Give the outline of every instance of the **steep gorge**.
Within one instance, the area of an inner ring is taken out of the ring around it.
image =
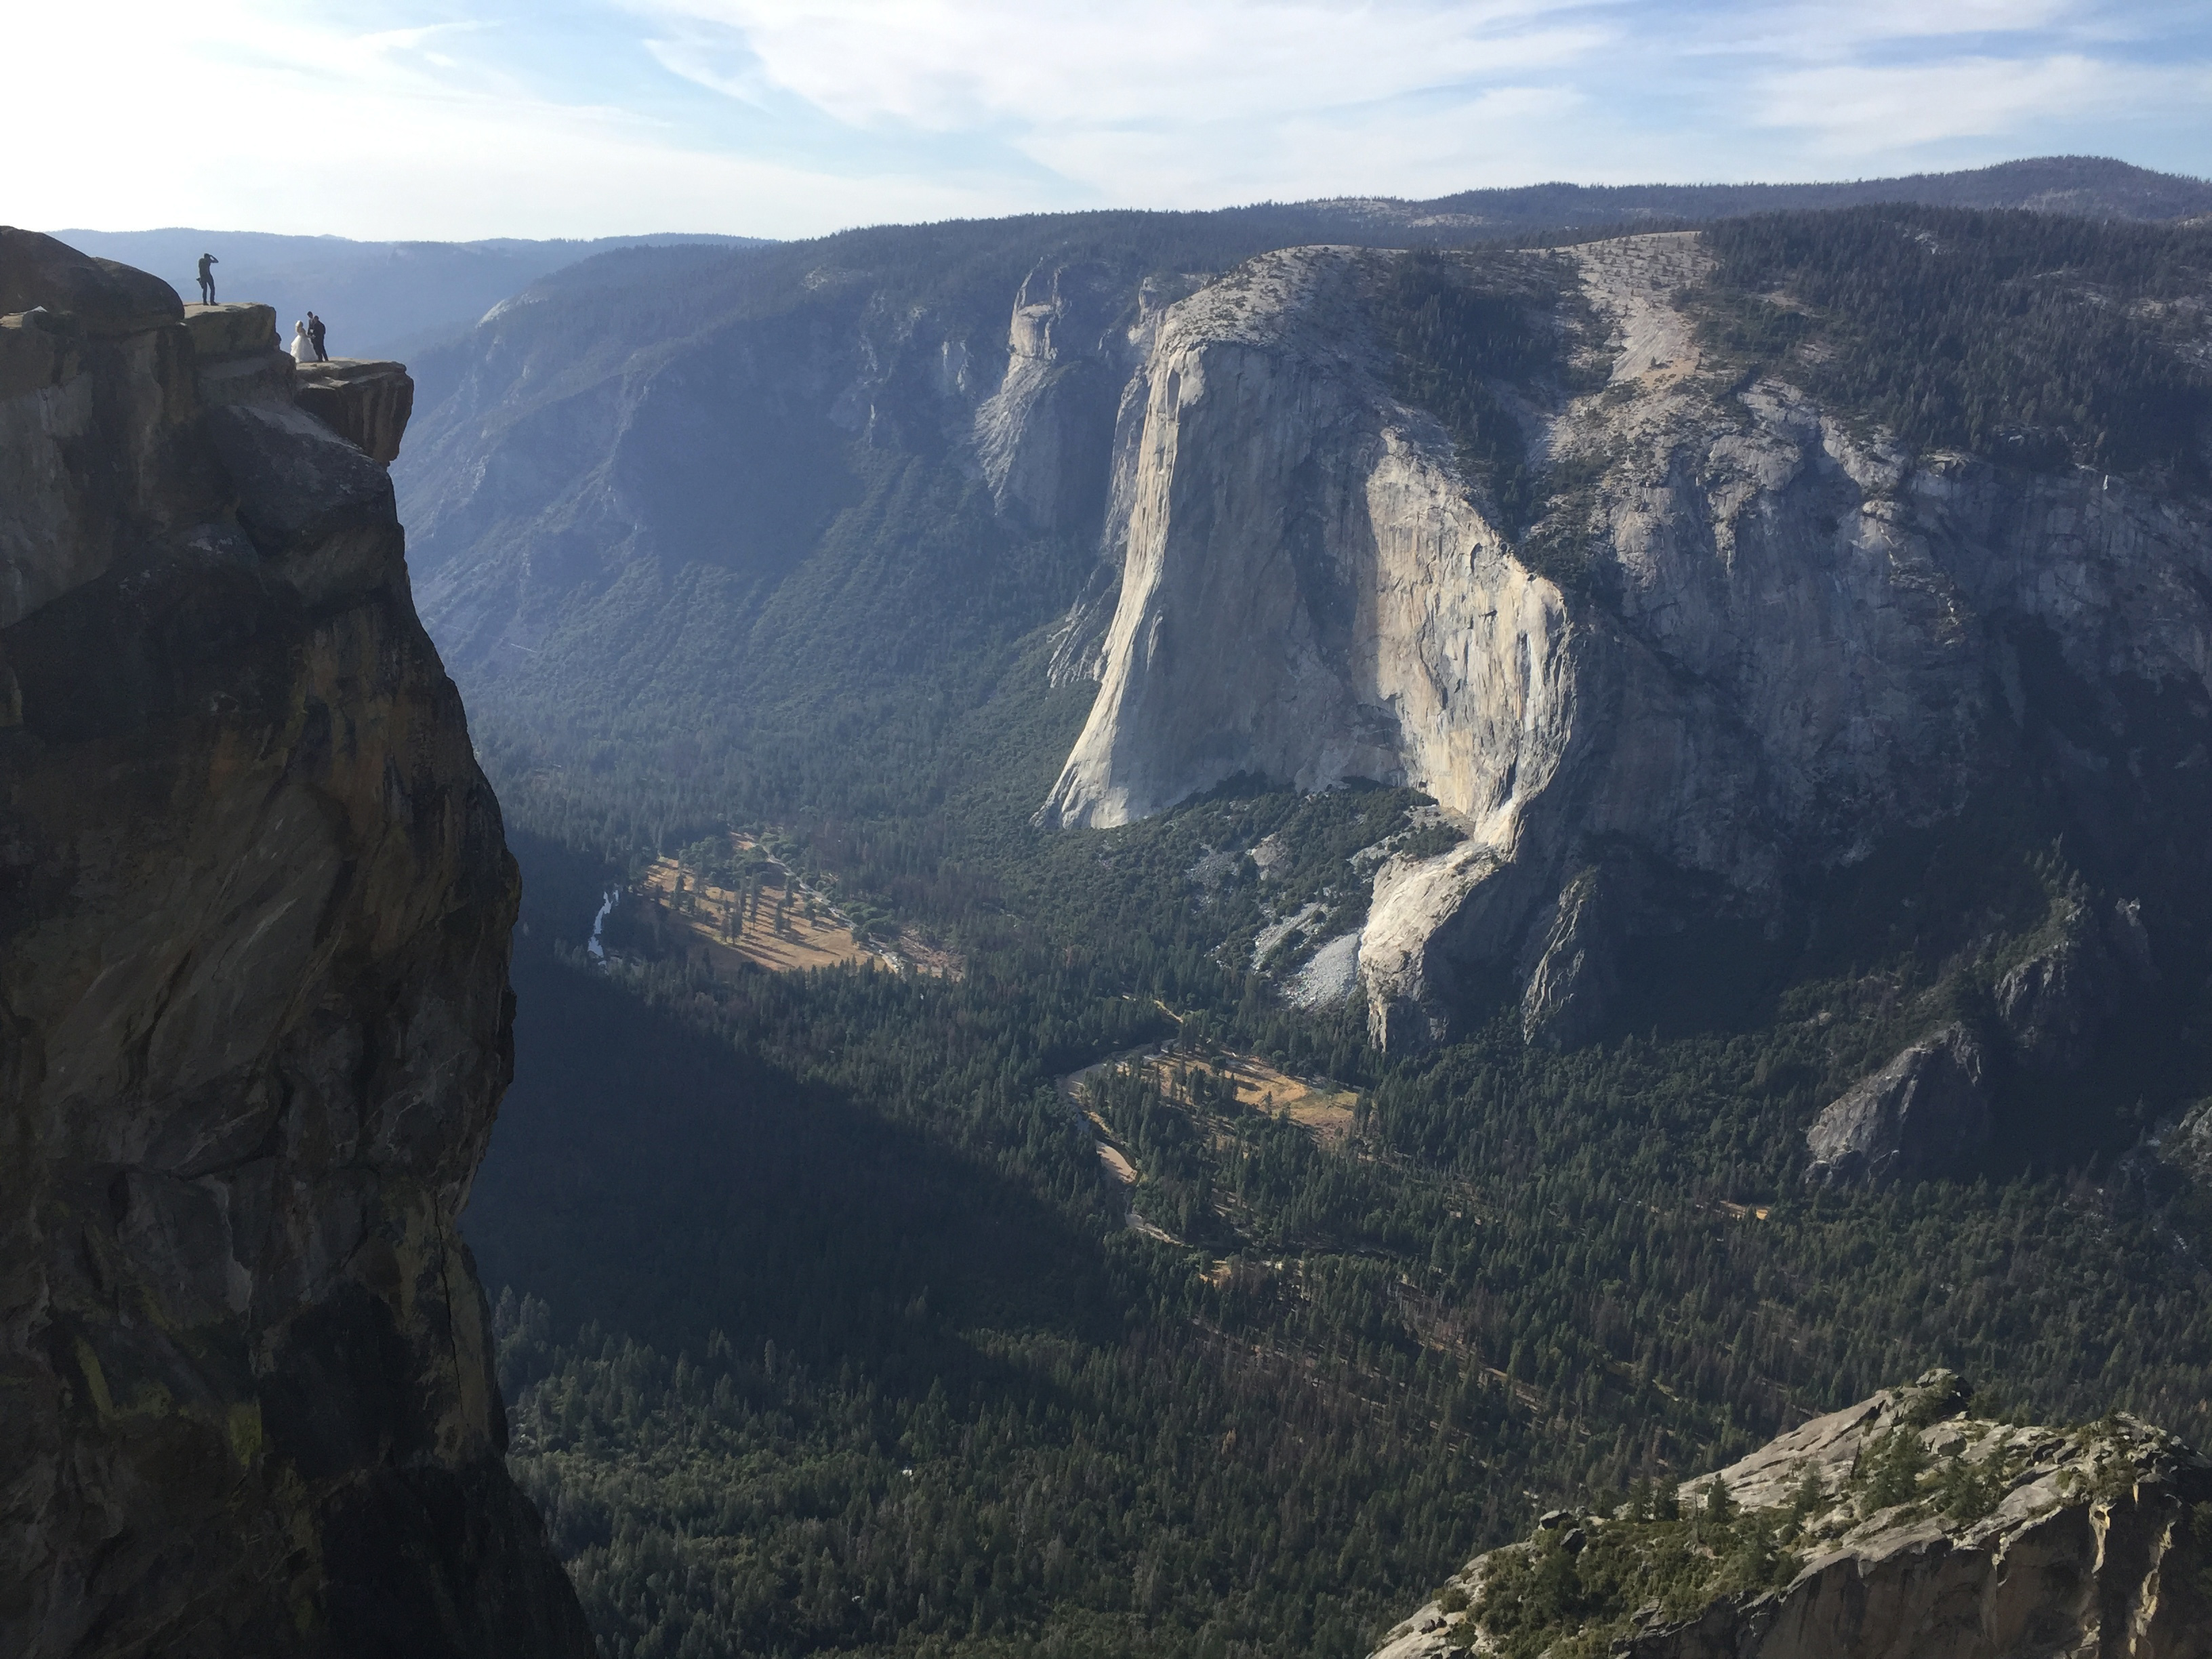
[[[460,701],[414,613],[390,481],[380,462],[301,407],[267,306],[183,307],[164,283],[30,233],[0,228],[0,1650],[20,1655],[587,1655],[592,1647],[573,1593],[503,1464],[505,1421],[488,1353],[486,1306],[456,1224],[512,1066],[507,957],[518,888],[495,799],[474,762]],[[408,386],[397,365],[354,365],[312,405],[380,448],[397,446]]]

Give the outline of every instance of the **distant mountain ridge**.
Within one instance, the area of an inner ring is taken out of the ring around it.
[[[1463,191],[1420,201],[1380,197],[1257,204],[1158,218],[1205,222],[1274,247],[1312,241],[1428,246],[1579,228],[1646,228],[1763,211],[1902,201],[1941,207],[2019,208],[2098,217],[2166,222],[2212,214],[2212,180],[2149,170],[2108,158],[2061,156],[2018,161],[1968,171],[1849,181],[1782,184],[1584,185],[1563,182]],[[555,271],[617,251],[684,246],[738,249],[778,246],[771,238],[683,232],[588,239],[380,241],[183,228],[124,232],[64,228],[50,232],[72,246],[163,276],[186,298],[195,298],[193,265],[202,251],[217,253],[219,295],[271,303],[283,320],[316,308],[337,330],[334,349],[347,356],[409,358],[466,330],[493,307]],[[1101,215],[1036,215],[984,223],[1079,222]],[[872,226],[817,241],[900,228]]]
[[[708,245],[738,247],[763,245],[759,238],[672,233],[632,237],[537,240],[501,238],[465,242],[355,240],[339,237],[171,228],[130,232],[65,229],[52,233],[65,243],[97,257],[112,258],[164,277],[186,299],[197,299],[196,260],[204,251],[216,253],[218,297],[265,302],[276,307],[283,331],[312,307],[331,325],[333,354],[359,357],[409,357],[416,349],[465,330],[493,306],[558,268],[611,251],[640,246]]]
[[[1822,209],[1886,203],[1981,209],[2022,209],[2101,218],[2171,222],[2212,214],[2212,180],[2160,173],[2105,157],[2057,156],[2028,159],[1960,172],[1817,183],[1601,185],[1555,182],[1506,189],[1473,190],[1425,200],[1344,198],[1296,204],[1320,215],[1349,215],[1365,222],[1415,232],[1463,231],[1478,228],[1496,234],[1575,226],[1642,228],[1656,220],[1696,221],[1784,210]]]

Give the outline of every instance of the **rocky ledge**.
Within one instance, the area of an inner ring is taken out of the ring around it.
[[[298,366],[297,403],[381,464],[388,465],[398,456],[401,437],[412,410],[414,386],[403,364],[372,360],[335,359]]]
[[[1522,1659],[1608,1655],[1622,1659],[2045,1659],[2087,1655],[2131,1659],[2204,1659],[2212,1646],[2212,1467],[2171,1436],[2122,1414],[2074,1430],[2024,1426],[1972,1414],[1956,1377],[1940,1371],[1805,1425],[1714,1475],[1635,1495],[1609,1512],[1549,1512],[1529,1540],[1475,1558],[1386,1640],[1374,1659],[1425,1659],[1462,1651]]]
[[[266,307],[185,307],[164,283],[30,233],[0,228],[0,1652],[14,1656],[589,1656],[592,1639],[533,1511],[509,1481],[483,1297],[456,1224],[512,1064],[507,945],[519,890],[494,797],[474,762],[462,708],[412,606],[389,477],[372,454],[399,433],[362,398],[360,445],[301,408]]]

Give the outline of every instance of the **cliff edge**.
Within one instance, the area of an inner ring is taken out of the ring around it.
[[[0,1651],[21,1655],[590,1655],[591,1637],[533,1512],[508,1480],[482,1295],[456,1223],[511,1067],[507,945],[519,888],[494,797],[474,763],[461,706],[413,610],[390,481],[380,460],[301,408],[267,307],[184,307],[164,283],[31,233],[0,228]],[[397,386],[383,374],[359,424],[396,448]]]
[[[1391,1632],[1373,1659],[1602,1654],[1632,1659],[2029,1659],[2090,1654],[2130,1659],[2203,1659],[2212,1649],[2212,1466],[2171,1436],[2121,1414],[2071,1431],[1995,1421],[1968,1412],[1957,1378],[1941,1370],[1802,1425],[1718,1474],[1637,1498],[1608,1513],[1547,1513],[1530,1540],[1476,1557],[1430,1603]]]

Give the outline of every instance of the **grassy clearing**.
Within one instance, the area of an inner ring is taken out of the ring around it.
[[[769,862],[754,881],[735,887],[703,879],[682,868],[674,858],[664,858],[647,867],[637,884],[637,896],[659,908],[668,923],[690,935],[692,951],[723,973],[743,971],[743,963],[783,973],[874,960],[874,954],[855,938],[849,926],[826,902],[806,890],[781,865]],[[738,849],[748,855],[754,850],[748,842]]]
[[[963,971],[957,956],[905,930],[889,941],[879,929],[870,937],[822,890],[811,884],[762,842],[741,832],[728,833],[726,852],[717,845],[708,859],[696,848],[650,864],[634,886],[634,896],[650,906],[660,944],[704,963],[725,978],[750,967],[786,973],[864,963],[956,980]]]
[[[1146,1058],[1142,1066],[1168,1097],[1191,1102],[1201,1097],[1228,1100],[1267,1115],[1286,1119],[1306,1128],[1324,1144],[1340,1144],[1352,1133],[1356,1093],[1327,1079],[1308,1079],[1293,1077],[1255,1055],[1220,1052],[1199,1058],[1164,1053]]]

